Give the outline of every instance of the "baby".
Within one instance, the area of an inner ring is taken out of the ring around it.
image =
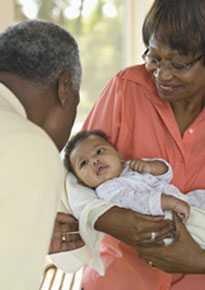
[[[96,130],[94,131],[82,131],[75,135],[66,146],[65,157],[65,166],[78,178],[79,182],[91,188],[95,189],[97,196],[102,199],[110,201],[120,206],[132,209],[143,214],[156,215],[163,215],[164,211],[171,210],[175,212],[185,221],[188,219],[190,211],[189,203],[191,200],[192,195],[196,194],[205,196],[205,192],[201,190],[192,191],[187,195],[182,194],[177,188],[169,183],[172,177],[172,171],[170,166],[166,161],[158,159],[152,159],[134,160],[127,162],[124,161],[119,153],[110,142],[107,136],[102,131]]]
[[[101,242],[104,238],[104,234],[93,229],[92,225],[87,225],[87,214],[86,207],[82,208],[82,197],[86,192],[88,195],[88,204],[90,201],[89,193],[93,196],[97,195],[101,200],[111,201],[111,206],[116,205],[134,210],[141,213],[152,215],[163,215],[167,218],[172,218],[172,211],[176,212],[183,220],[189,232],[196,242],[205,250],[205,211],[201,209],[205,208],[205,190],[195,190],[185,195],[180,192],[178,188],[170,184],[172,177],[172,170],[170,166],[166,161],[159,159],[148,159],[128,161],[124,161],[119,153],[113,146],[106,135],[101,131],[96,130],[94,131],[81,131],[70,140],[66,147],[64,160],[66,168],[75,175],[77,179],[71,174],[67,175],[68,187],[67,191],[69,203],[72,209],[73,213],[79,220],[81,231],[81,235],[86,245],[88,260],[82,261],[96,270],[100,275],[104,275],[106,266],[101,258],[100,252]],[[115,244],[111,251],[118,257],[121,255],[121,249]],[[173,242],[173,238],[166,238],[163,242],[167,245]],[[94,192],[85,188],[82,185],[92,188]],[[155,237],[151,235],[151,241]],[[95,206],[94,200],[93,205]]]

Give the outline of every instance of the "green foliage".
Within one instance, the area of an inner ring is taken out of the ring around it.
[[[36,4],[38,8],[37,18],[43,19],[55,22],[62,26],[74,35],[79,44],[83,69],[83,80],[81,90],[81,94],[80,119],[83,119],[91,108],[107,80],[111,78],[122,66],[122,57],[123,43],[122,34],[123,12],[124,6],[121,0],[98,0],[92,12],[88,17],[84,17],[82,13],[86,0],[81,0],[79,8],[79,17],[72,19],[67,19],[65,12],[66,8],[71,7],[73,0],[33,0]],[[104,5],[109,3],[107,2],[112,2],[117,12],[117,16],[109,17],[103,11]],[[28,18],[23,12],[23,6],[20,6],[18,1],[24,3],[28,0],[16,0],[16,13],[18,20]]]

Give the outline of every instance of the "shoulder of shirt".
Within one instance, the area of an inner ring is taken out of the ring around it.
[[[0,132],[1,138],[0,147],[5,153],[14,149],[18,148],[17,152],[22,153],[22,151],[27,152],[33,152],[32,155],[35,156],[36,154],[45,155],[45,153],[50,156],[53,156],[54,160],[59,160],[59,152],[56,146],[53,141],[47,133],[39,126],[27,119],[24,109],[20,103],[13,94],[7,89],[3,86],[0,85],[0,87],[6,95],[6,98],[4,95],[0,95]]]
[[[10,127],[6,134],[1,134],[2,140],[0,145],[1,149],[4,145],[8,144],[7,145],[8,150],[12,150],[12,147],[16,148],[17,144],[21,144],[22,150],[29,151],[33,151],[33,156],[37,152],[42,152],[42,156],[46,152],[47,155],[50,154],[55,158],[59,159],[59,152],[56,146],[53,141],[47,133],[41,128],[27,119],[21,118],[20,122],[18,122],[18,126],[14,127],[13,126],[13,131]],[[19,151],[20,149],[18,145]]]
[[[152,77],[150,73],[146,71],[145,67],[142,63],[141,65],[136,65],[128,67],[122,70],[118,73],[116,74],[115,78],[116,78],[120,81],[130,81],[135,83],[150,90],[150,89],[153,90],[154,86],[152,79]]]
[[[49,148],[53,149],[51,150],[58,154],[59,156],[59,152],[55,144],[48,134],[41,128],[32,123],[29,125],[31,125],[30,128],[32,127],[33,128],[29,131],[31,132],[26,132],[26,136],[27,134],[28,138],[30,138],[37,141],[38,140],[40,146],[44,146],[48,149]]]
[[[5,157],[4,159],[7,164],[14,163],[13,168],[16,168],[16,170],[21,170],[22,166],[18,166],[21,162],[26,169],[32,172],[35,172],[35,176],[43,175],[46,179],[48,174],[53,183],[56,180],[63,182],[65,174],[63,164],[60,157],[60,154],[57,148],[50,138],[41,130],[35,130],[35,129],[28,132],[22,132],[19,134],[11,134],[10,138],[5,138],[5,142],[2,143],[7,142],[7,146],[4,144],[0,144],[0,150],[4,151]],[[12,151],[14,147],[14,153],[11,154],[11,149]],[[46,166],[46,172],[44,169]]]
[[[6,139],[18,139],[18,140],[22,139],[22,145],[27,135],[31,141],[32,140],[39,139],[44,140],[44,142],[52,144],[52,146],[56,146],[48,134],[39,126],[32,122],[23,114],[21,114],[11,107],[7,106],[7,107],[2,106],[4,107],[0,107],[0,127],[1,143]]]

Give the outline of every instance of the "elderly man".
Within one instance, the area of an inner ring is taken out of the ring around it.
[[[1,137],[0,148],[0,160],[1,200],[0,204],[1,236],[1,246],[0,250],[1,266],[0,284],[2,289],[7,290],[13,289],[18,290],[35,290],[39,288],[41,271],[44,263],[44,258],[47,252],[58,205],[64,184],[64,170],[58,153],[64,146],[68,138],[75,118],[77,106],[79,102],[79,91],[81,75],[81,68],[78,47],[72,36],[57,25],[41,21],[25,21],[7,29],[4,33],[0,34],[0,133]],[[68,217],[64,217],[68,223],[73,220]],[[79,246],[83,243],[79,241]]]

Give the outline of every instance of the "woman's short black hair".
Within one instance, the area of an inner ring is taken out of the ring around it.
[[[193,56],[200,55],[205,55],[205,0],[155,0],[144,21],[143,28],[143,39],[147,48],[149,45],[149,41],[153,34],[158,40],[159,40],[166,45],[184,55],[192,54]]]

